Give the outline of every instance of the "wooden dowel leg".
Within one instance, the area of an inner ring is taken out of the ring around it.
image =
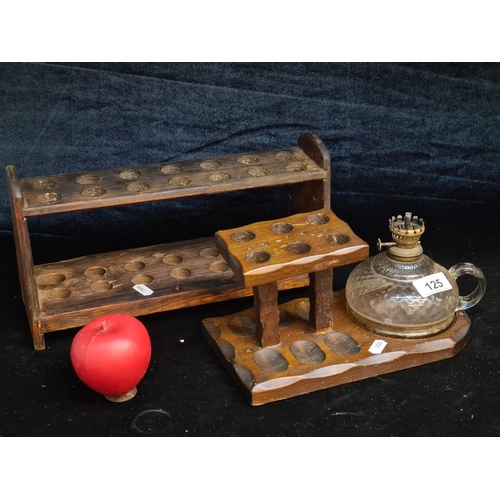
[[[333,317],[332,313],[333,299],[333,270],[329,269],[308,274],[310,282],[309,289],[310,311],[309,317],[311,325],[317,330],[321,330],[329,328],[333,326]]]
[[[278,286],[276,282],[272,282],[264,285],[253,287],[254,299],[254,305],[256,324],[256,332],[257,338],[262,347],[276,345],[280,343],[279,326],[278,293]]]

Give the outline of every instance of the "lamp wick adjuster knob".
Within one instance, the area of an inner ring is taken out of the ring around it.
[[[377,240],[377,248],[379,252],[381,251],[383,247],[391,247],[396,245],[397,244],[393,241],[394,242],[381,242],[381,240],[379,237]]]

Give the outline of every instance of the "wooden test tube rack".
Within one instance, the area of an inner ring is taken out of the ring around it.
[[[202,238],[135,249],[97,254],[49,264],[34,265],[27,220],[33,217],[104,208],[281,185],[291,185],[290,214],[330,207],[330,156],[322,141],[311,133],[300,135],[297,146],[276,150],[175,162],[164,162],[127,168],[20,178],[14,165],[6,169],[18,266],[22,292],[35,349],[45,349],[45,333],[84,325],[99,316],[111,312],[121,312],[137,316],[251,295],[253,288],[244,286],[216,250],[213,237]],[[278,282],[279,289],[307,286],[307,275],[295,275]],[[144,296],[134,289],[135,284],[145,286],[153,293]]]
[[[204,319],[203,332],[208,342],[252,405],[259,405],[451,357],[462,349],[467,342],[470,323],[466,313],[456,312],[454,323],[445,331],[430,338],[413,339],[384,338],[357,325],[347,316],[344,290],[333,292],[332,269],[366,259],[368,255],[368,245],[357,237],[346,223],[340,220],[331,210],[324,209],[319,211],[298,214],[278,220],[260,222],[231,230],[216,232],[216,246],[237,277],[245,287],[253,287],[255,308],[228,316]],[[309,297],[279,305],[277,281],[298,272],[306,272],[310,275]],[[383,341],[383,349],[378,352],[372,349]]]

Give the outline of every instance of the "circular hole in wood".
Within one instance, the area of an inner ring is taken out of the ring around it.
[[[242,163],[248,165],[255,164],[259,163],[259,159],[258,157],[246,155],[247,156],[240,157],[236,160],[240,163]]]
[[[86,277],[99,277],[103,276],[106,272],[105,268],[98,266],[97,266],[86,269],[84,273]]]
[[[205,248],[200,251],[199,255],[204,258],[209,259],[219,257],[220,253],[214,248],[212,248],[208,247],[210,248]]]
[[[325,343],[329,349],[336,354],[343,356],[350,356],[359,353],[361,346],[349,335],[343,333],[337,332],[332,333],[328,334],[324,337]]]
[[[45,190],[52,189],[56,186],[56,182],[54,180],[48,179],[39,179],[37,180],[32,180],[31,185],[32,189],[39,190]]]
[[[221,335],[221,332],[220,327],[208,320],[204,320],[203,323],[203,327],[212,338],[217,341],[219,340]]]
[[[236,362],[234,362],[233,365],[235,371],[239,379],[243,385],[248,391],[252,390],[255,385],[255,381],[254,376],[250,370]]]
[[[227,325],[232,332],[237,335],[243,337],[250,337],[255,335],[256,329],[256,324],[254,319],[248,316],[239,316],[228,319]]]
[[[295,310],[299,317],[307,321],[309,320],[310,307],[310,303],[307,301],[303,301],[296,305]]]
[[[209,269],[213,272],[225,272],[229,271],[230,268],[229,267],[225,262],[214,262],[210,264]]]
[[[50,192],[52,193],[47,193],[44,195],[44,199],[45,201],[50,203],[55,202],[61,199],[61,195],[57,194],[59,193]]]
[[[150,189],[150,185],[146,183],[136,182],[132,182],[134,183],[129,183],[127,186],[127,190],[131,192],[142,192],[146,191]]]
[[[174,177],[168,181],[170,185],[177,186],[186,186],[190,184],[191,182],[191,180],[189,178],[185,177]]]
[[[94,184],[98,182],[100,180],[98,176],[94,175],[86,174],[80,176],[76,178],[76,182],[80,184],[86,185],[87,184]]]
[[[260,167],[256,167],[248,170],[248,174],[254,177],[263,177],[268,175],[269,174],[269,170]]]
[[[313,342],[305,340],[295,341],[290,347],[290,350],[294,356],[300,363],[305,364],[318,364],[323,362],[326,358],[325,354],[318,345]]]
[[[142,261],[138,260],[134,260],[134,261],[127,262],[124,266],[125,269],[129,271],[137,271],[142,270],[145,266],[146,264]]]
[[[325,224],[329,222],[329,217],[324,214],[315,214],[308,216],[306,220],[308,224],[313,225],[321,225]]]
[[[205,170],[215,170],[221,167],[221,163],[217,161],[209,160],[208,160],[200,163],[200,167]]]
[[[173,265],[181,263],[183,261],[183,257],[179,255],[175,254],[171,254],[164,257],[163,256],[162,262],[168,265]]]
[[[69,289],[65,288],[55,288],[49,292],[49,297],[54,300],[62,299],[66,299],[67,298],[71,295],[71,291]]]
[[[161,168],[161,172],[165,174],[174,174],[179,173],[183,170],[180,166],[172,165],[166,165]]]
[[[208,176],[209,180],[213,182],[223,182],[229,180],[231,177],[231,175],[227,173],[223,172],[214,172]]]
[[[272,348],[263,348],[258,351],[254,354],[253,358],[258,367],[263,371],[267,373],[280,373],[286,370],[289,366],[287,361],[283,355],[278,351]]]
[[[269,253],[262,251],[255,251],[255,252],[248,253],[245,258],[249,263],[254,264],[259,264],[264,263],[270,260],[271,256]]]
[[[295,321],[291,314],[284,310],[279,309],[279,326],[282,328],[287,328],[291,326],[295,323]]]
[[[170,274],[170,276],[177,279],[183,279],[187,278],[191,275],[191,271],[189,269],[183,268],[175,268]]]
[[[308,243],[302,242],[294,242],[286,246],[286,250],[291,254],[299,255],[307,253],[311,251],[311,247]]]
[[[334,234],[330,234],[325,237],[325,240],[329,243],[340,245],[344,244],[350,241],[350,239],[349,235],[342,233],[332,233]]]
[[[255,237],[255,233],[254,233],[250,231],[240,231],[231,235],[231,239],[236,242],[247,242],[253,240]]]
[[[270,227],[271,232],[275,233],[276,234],[285,234],[290,232],[293,231],[294,227],[292,224],[283,222],[279,222],[274,224]]]
[[[306,167],[299,162],[290,162],[285,168],[285,170],[293,172],[298,172],[306,170]]]
[[[102,188],[96,186],[92,186],[92,187],[84,189],[81,193],[85,196],[92,197],[98,197],[104,195],[106,192],[106,190]]]
[[[145,285],[149,284],[153,281],[153,277],[149,275],[137,275],[133,277],[131,281],[136,285],[141,284]]]
[[[64,274],[58,273],[52,273],[48,274],[45,274],[40,276],[37,281],[39,285],[44,286],[53,286],[59,284],[65,280],[66,278]]]
[[[121,172],[120,171],[119,177],[126,180],[132,180],[137,179],[142,175],[140,171],[132,170],[125,170]]]
[[[279,151],[274,154],[274,157],[279,160],[289,160],[292,158],[292,154],[286,151]]]
[[[229,342],[222,340],[218,340],[217,345],[220,351],[227,360],[232,363],[235,361],[236,357],[236,353],[234,348]]]
[[[93,283],[92,283],[90,287],[92,291],[97,292],[105,292],[111,290],[113,287],[112,283],[105,281],[97,281]]]

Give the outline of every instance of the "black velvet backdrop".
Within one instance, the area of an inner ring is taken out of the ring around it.
[[[0,229],[3,270],[0,277],[2,288],[0,351],[0,435],[205,436],[279,436],[500,435],[498,411],[500,389],[498,312],[499,282],[500,64],[280,63],[63,63],[54,64],[4,63],[0,65],[0,165],[15,164],[21,177],[93,170],[295,146],[301,133],[312,132],[324,141],[332,157],[332,209],[375,249],[376,237],[388,240],[387,218],[409,210],[426,220],[427,231],[422,242],[426,253],[446,267],[463,260],[475,262],[485,272],[489,286],[483,300],[469,312],[472,322],[471,339],[465,350],[452,359],[255,408],[248,405],[202,337],[199,324],[203,318],[235,312],[251,306],[250,298],[149,316],[141,318],[151,334],[154,358],[134,400],[115,406],[83,385],[73,372],[68,352],[75,330],[46,334],[47,350],[34,352],[18,283],[5,175],[0,177]],[[217,230],[286,215],[288,190],[276,188],[32,219],[30,224],[36,264],[109,250],[211,235]],[[344,287],[348,270],[336,272],[335,288]],[[296,291],[285,294],[283,301],[298,296]]]

